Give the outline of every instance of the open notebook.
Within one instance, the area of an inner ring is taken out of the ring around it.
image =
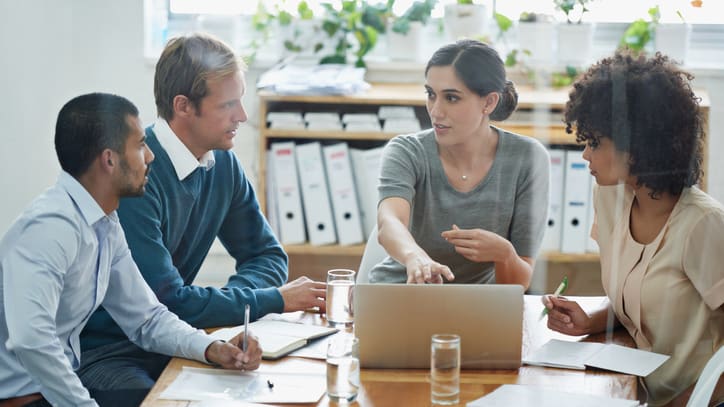
[[[262,356],[265,359],[276,359],[286,355],[306,345],[308,341],[335,333],[338,329],[329,327],[297,323],[278,320],[266,320],[262,319],[249,324],[249,329],[251,334],[255,335],[258,339],[263,351]],[[243,334],[244,325],[227,328],[223,328],[213,332],[212,336],[219,339],[228,340],[242,332]]]
[[[524,364],[583,370],[588,366],[645,377],[655,370],[669,358],[669,356],[652,352],[610,344],[587,342],[575,342],[552,339],[540,348],[533,352],[527,357],[522,360]]]

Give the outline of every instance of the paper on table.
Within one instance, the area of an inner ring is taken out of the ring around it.
[[[599,352],[589,359],[586,363],[589,366],[645,377],[649,375],[668,359],[670,356],[612,344],[608,344]]]
[[[497,407],[520,406],[553,407],[579,406],[596,407],[635,407],[639,406],[638,401],[633,400],[619,399],[587,394],[578,394],[558,391],[549,389],[544,387],[524,385],[510,385],[506,384],[501,386],[491,393],[484,396],[467,404],[467,407]]]
[[[527,357],[523,359],[523,363],[533,365],[581,370],[585,370],[587,360],[602,349],[605,345],[601,343],[585,342],[575,342],[552,339]]]
[[[572,342],[553,339],[523,359],[524,364],[575,369],[582,370],[589,366],[644,377],[652,372],[667,360],[670,356],[612,344],[581,342]]]
[[[180,374],[162,393],[159,398],[174,400],[233,400],[257,403],[313,403],[319,401],[326,389],[326,378],[324,374],[311,372],[297,373],[274,372],[261,370],[252,372],[243,372],[219,369],[184,367]],[[267,381],[272,381],[273,387],[269,386]]]

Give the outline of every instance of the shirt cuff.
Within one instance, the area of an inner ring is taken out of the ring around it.
[[[258,307],[256,318],[257,319],[269,313],[282,313],[284,309],[284,301],[278,288],[274,287],[270,287],[268,288],[263,288],[255,290],[255,294]]]
[[[704,301],[708,305],[711,310],[715,310],[720,307],[724,304],[724,280],[721,280],[707,291],[703,296]]]

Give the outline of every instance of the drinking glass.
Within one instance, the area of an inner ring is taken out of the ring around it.
[[[431,400],[432,404],[450,405],[459,403],[459,389],[461,356],[460,355],[460,339],[459,335],[451,334],[434,334],[431,339]]]
[[[326,316],[327,320],[332,326],[340,324],[347,325],[351,325],[353,321],[352,298],[355,281],[355,271],[346,269],[334,269],[327,272],[326,311]]]
[[[344,335],[346,336],[335,337],[330,340],[328,345],[326,362],[327,372],[327,393],[330,400],[337,403],[351,403],[356,399],[360,383],[359,345],[357,337]]]

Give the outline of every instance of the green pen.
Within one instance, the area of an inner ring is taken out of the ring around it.
[[[568,283],[567,275],[566,277],[565,275],[562,281],[555,291],[553,295],[558,296],[562,294],[566,290]],[[540,315],[539,320],[541,320],[544,316],[548,314],[549,310],[546,306],[544,308]]]

